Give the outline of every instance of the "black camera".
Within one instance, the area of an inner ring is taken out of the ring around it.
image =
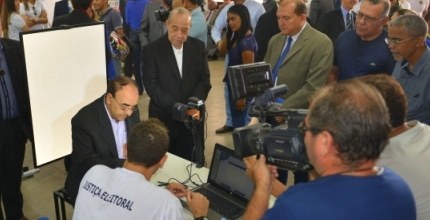
[[[241,158],[253,155],[264,154],[267,159],[267,163],[275,165],[280,168],[295,171],[301,171],[310,170],[311,166],[308,161],[303,136],[300,132],[298,126],[303,121],[307,114],[307,110],[291,110],[281,109],[275,103],[275,98],[286,93],[288,89],[286,85],[282,85],[270,88],[273,84],[272,77],[269,65],[264,63],[251,64],[242,65],[230,68],[227,73],[229,78],[230,87],[232,90],[233,98],[255,97],[253,106],[249,114],[252,116],[257,116],[259,120],[265,122],[267,117],[281,117],[285,119],[285,124],[273,127],[268,123],[260,123],[255,125],[237,128],[233,132],[233,137],[235,152]]]
[[[200,114],[204,114],[205,110],[204,102],[195,97],[192,97],[188,99],[188,103],[187,104],[179,103],[175,103],[173,107],[172,116],[173,119],[179,121],[186,123],[186,124],[194,121],[196,122],[200,122],[203,117],[202,118]]]
[[[166,4],[168,7],[169,8],[160,7],[160,9],[155,11],[154,12],[156,20],[163,22],[164,22],[168,19],[172,6],[172,0],[163,0]]]
[[[302,123],[306,116],[307,110],[284,110],[283,115],[286,119],[286,124],[274,127],[267,123],[261,123],[250,126],[238,128],[233,131],[233,138],[236,155],[242,157],[263,154],[266,156],[268,164],[276,165],[280,168],[295,171],[305,171],[311,169],[311,166],[308,162],[305,145],[304,144],[304,138],[299,131],[298,124]]]

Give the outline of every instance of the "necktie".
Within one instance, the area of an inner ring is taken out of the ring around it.
[[[280,67],[282,63],[285,59],[290,49],[292,41],[292,38],[290,37],[288,37],[286,41],[287,44],[283,51],[282,51],[280,56],[277,62],[272,71],[273,82],[276,83],[277,78],[278,76],[278,72]]]
[[[347,12],[349,13],[346,13],[346,30],[352,30],[353,28],[353,24],[351,16],[351,12]]]

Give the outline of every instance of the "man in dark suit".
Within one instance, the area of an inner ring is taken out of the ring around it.
[[[113,168],[122,166],[124,161],[123,150],[123,145],[126,143],[127,135],[131,128],[140,121],[139,114],[137,107],[139,96],[138,88],[135,81],[127,77],[120,76],[114,79],[109,83],[106,94],[96,100],[83,108],[72,118],[72,143],[71,166],[67,177],[65,186],[68,192],[72,196],[73,202],[76,197],[81,179],[89,168],[97,164],[102,164]]]
[[[318,28],[321,32],[325,33],[331,40],[334,46],[334,44],[337,38],[340,34],[346,30],[350,30],[353,29],[355,22],[355,14],[351,12],[354,5],[358,3],[358,0],[341,0],[341,7],[329,12],[324,15],[319,23]],[[348,20],[346,19],[350,19],[350,24],[352,25],[348,25]]]
[[[188,103],[188,98],[195,97],[201,100],[205,100],[211,88],[209,71],[206,51],[204,43],[197,39],[188,36],[191,26],[191,16],[189,11],[184,8],[180,7],[175,9],[171,12],[167,21],[167,35],[143,47],[142,54],[143,59],[142,64],[143,81],[148,94],[151,98],[149,106],[149,117],[154,117],[159,119],[164,122],[169,130],[169,135],[170,141],[169,152],[186,159],[193,160],[192,154],[194,143],[191,131],[187,128],[183,122],[175,121],[172,117],[172,110],[175,103]]]
[[[258,48],[257,53],[255,59],[256,62],[260,62],[263,61],[267,50],[268,43],[271,37],[280,32],[280,30],[278,24],[276,15],[277,11],[277,8],[276,3],[271,9],[267,11],[262,15],[259,18],[255,28],[254,35],[255,38],[258,44]]]
[[[57,27],[61,25],[71,25],[82,24],[91,23],[95,22],[90,16],[88,13],[91,8],[91,7],[93,0],[72,0],[72,4],[74,9],[71,13],[61,16],[54,18],[53,22],[52,27]]]
[[[310,4],[309,15],[310,24],[314,27],[316,28],[319,20],[323,17],[322,16],[330,11],[335,9],[334,4],[334,0],[312,0]]]
[[[24,159],[25,145],[28,139],[32,140],[32,135],[27,78],[24,68],[22,49],[17,41],[1,38],[0,41],[0,219],[3,220],[2,205],[4,209],[5,219],[26,219],[23,214],[23,197],[21,191],[21,182],[22,168]]]

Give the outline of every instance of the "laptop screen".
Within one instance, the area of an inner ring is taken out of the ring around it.
[[[246,167],[244,162],[240,158],[236,157],[233,150],[219,144],[216,144],[214,150],[208,181],[211,184],[223,189],[225,191],[245,201],[249,201],[252,195],[254,187],[254,183],[246,174]]]

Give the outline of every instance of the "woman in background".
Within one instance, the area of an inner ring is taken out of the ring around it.
[[[219,45],[219,49],[220,53],[224,54],[228,52],[229,59],[228,62],[228,67],[243,64],[254,63],[257,50],[257,43],[252,33],[252,28],[248,9],[243,4],[236,4],[229,8],[227,15],[227,22],[228,24],[226,36]],[[233,123],[233,128],[241,127],[247,125],[251,119],[248,114],[248,110],[252,99],[244,99],[232,100],[231,95],[231,89],[228,81],[227,74],[224,79],[229,88],[228,100],[230,104],[231,115]]]
[[[46,26],[47,22],[48,22],[46,9],[44,4],[42,0],[23,0],[21,4],[20,3],[20,7],[19,11],[21,15],[26,21],[27,25],[29,26],[31,30],[38,30],[46,28]]]
[[[19,0],[5,0],[3,3],[1,14],[1,22],[3,30],[3,34],[5,38],[7,38],[19,41],[19,33],[22,32],[29,31],[30,29],[26,23],[24,19],[18,12],[20,3]]]

